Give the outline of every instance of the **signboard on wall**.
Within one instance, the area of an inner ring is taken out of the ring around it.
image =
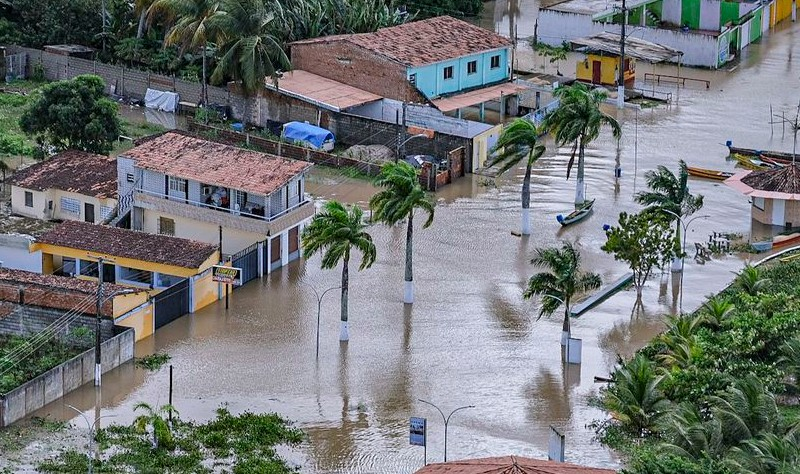
[[[212,280],[219,283],[233,285],[242,285],[242,268],[230,267],[219,265],[214,265],[212,268]]]
[[[421,446],[426,446],[426,418],[414,417],[410,417],[410,445]]]

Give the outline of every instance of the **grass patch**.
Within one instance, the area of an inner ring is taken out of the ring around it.
[[[77,330],[60,340],[56,339],[42,344],[32,337],[10,336],[0,335],[0,374],[0,394],[4,394],[60,364],[82,353],[91,345],[89,339],[92,337],[85,335],[83,330]]]
[[[36,145],[34,141],[25,135],[19,127],[19,119],[34,96],[35,89],[42,84],[26,81],[19,81],[8,85],[0,91],[0,155],[22,155],[31,156]]]
[[[171,359],[171,356],[165,353],[156,353],[143,357],[135,359],[135,365],[138,367],[143,368],[147,370],[154,371],[159,369]]]

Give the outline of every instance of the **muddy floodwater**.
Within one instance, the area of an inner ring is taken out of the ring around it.
[[[285,455],[306,473],[410,473],[423,465],[423,448],[408,446],[408,417],[428,417],[428,461],[443,460],[443,423],[437,411],[417,399],[432,401],[446,411],[465,405],[476,406],[453,415],[448,432],[447,459],[513,454],[545,458],[550,425],[566,435],[566,460],[593,466],[619,467],[616,456],[596,442],[587,424],[604,416],[590,402],[600,387],[593,376],[607,376],[619,355],[628,356],[661,330],[661,316],[678,310],[678,286],[671,275],[655,276],[644,293],[644,311],[633,314],[634,290],[621,292],[573,322],[573,336],[583,339],[583,364],[564,367],[559,343],[561,319],[536,319],[538,302],[522,300],[522,288],[534,269],[529,262],[535,248],[572,240],[581,248],[585,268],[599,273],[607,284],[623,275],[626,267],[598,249],[605,240],[601,225],[615,223],[619,211],[637,211],[632,195],[644,189],[644,172],[660,164],[675,168],[679,159],[707,168],[733,170],[733,164],[725,161],[727,138],[744,147],[791,150],[791,135],[768,125],[770,103],[775,111],[792,111],[800,99],[800,65],[792,54],[800,49],[800,32],[786,24],[749,48],[732,71],[682,70],[684,75],[711,80],[712,85],[674,89],[676,103],[644,111],[606,109],[623,123],[623,137],[619,145],[606,133],[588,147],[586,162],[587,197],[597,199],[592,217],[562,231],[555,217],[572,207],[575,182],[564,180],[568,148],[558,148],[548,139],[546,154],[535,166],[532,190],[533,236],[518,238],[510,233],[519,229],[521,169],[495,180],[471,174],[438,193],[435,224],[414,234],[416,301],[413,307],[401,304],[405,228],[371,227],[379,255],[374,267],[362,272],[351,271],[350,343],[338,342],[338,295],[332,291],[322,304],[320,359],[315,358],[316,300],[307,285],[323,290],[338,285],[340,270],[321,271],[319,257],[297,262],[234,292],[229,311],[220,303],[171,323],[137,346],[137,356],[159,351],[170,353],[174,370],[174,404],[184,418],[208,419],[215,408],[227,402],[232,410],[278,411],[308,432],[308,443]],[[147,373],[128,364],[103,376],[101,411],[104,422],[131,422],[134,403],[164,404],[168,402],[168,368]],[[691,190],[705,196],[704,218],[693,221],[688,237],[689,249],[713,232],[751,232],[748,198],[716,182],[691,180]],[[731,254],[701,265],[687,258],[682,306],[689,311],[729,283],[746,257]],[[308,191],[318,198],[365,204],[374,191],[369,183],[318,169],[308,183]],[[93,413],[95,406],[95,388],[86,386],[37,413],[71,420],[77,428],[83,422],[63,406],[68,403]],[[507,30],[507,21],[490,1],[484,26]],[[623,176],[615,183],[613,163],[619,154]],[[519,36],[533,21],[526,16],[519,21]]]

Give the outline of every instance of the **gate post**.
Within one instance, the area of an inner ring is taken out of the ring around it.
[[[258,275],[261,279],[264,275],[264,241],[262,241],[257,243],[258,259]]]

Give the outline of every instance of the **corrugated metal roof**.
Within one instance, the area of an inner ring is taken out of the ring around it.
[[[356,106],[382,99],[382,97],[355,87],[302,70],[294,70],[282,74],[276,85],[270,77],[265,80],[265,86],[269,89],[306,101],[327,109],[337,112]]]
[[[654,43],[630,36],[626,36],[625,41],[625,55],[634,58],[653,63],[667,61],[677,56],[682,56],[683,52],[672,48]],[[577,46],[579,51],[584,52],[604,52],[615,55],[620,55],[621,35],[608,32],[603,32],[595,35],[571,40],[573,47]]]

